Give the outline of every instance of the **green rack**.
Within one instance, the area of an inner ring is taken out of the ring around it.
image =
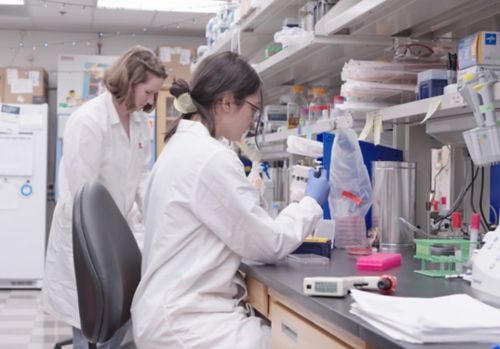
[[[465,263],[469,260],[470,240],[454,239],[415,239],[416,249],[415,259],[421,259],[421,270],[415,270],[416,273],[432,277],[445,277],[446,275],[457,274],[456,267],[457,263]],[[461,252],[451,255],[436,255],[432,254],[432,247],[453,247],[454,251]]]

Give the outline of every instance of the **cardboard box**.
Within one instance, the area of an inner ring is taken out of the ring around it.
[[[484,65],[475,65],[458,71],[457,74],[457,82],[459,86],[463,84],[463,78],[466,74],[471,73],[477,74],[477,73],[489,70],[496,74],[499,79],[500,79],[500,65],[496,66]]]
[[[173,106],[174,97],[166,90],[161,90],[158,95],[157,105],[156,110],[156,153],[157,159],[160,154],[164,146],[164,138],[167,127],[169,122],[176,119],[180,114]]]
[[[181,78],[189,82],[191,78],[191,66],[193,55],[192,49],[179,47],[163,46],[159,46],[156,51],[157,55],[163,63],[166,69],[168,76],[164,84],[164,89],[168,89],[171,85],[174,78]]]
[[[3,103],[22,104],[40,104],[47,103],[47,98],[48,76],[46,71],[42,68],[31,67],[27,68],[17,67],[7,67],[4,69],[3,90]]]
[[[459,40],[458,49],[458,69],[460,70],[476,65],[500,65],[500,32],[486,32],[478,32]]]

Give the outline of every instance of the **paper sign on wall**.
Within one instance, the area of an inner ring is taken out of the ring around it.
[[[33,170],[33,138],[30,136],[0,136],[0,149],[3,149],[0,153],[0,176],[32,176]]]
[[[0,112],[0,133],[9,134],[17,134],[19,131],[19,116],[20,108],[18,107],[6,105],[2,105]]]

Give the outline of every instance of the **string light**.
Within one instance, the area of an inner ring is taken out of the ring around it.
[[[120,31],[116,31],[115,34],[109,33],[98,32],[98,38],[75,40],[69,40],[61,42],[52,42],[44,39],[41,43],[36,44],[26,43],[22,37],[15,46],[10,46],[4,47],[0,46],[0,50],[12,50],[29,47],[34,51],[41,47],[47,48],[50,46],[61,46],[68,45],[76,48],[78,42],[83,43],[90,47],[91,42],[97,42],[100,38],[107,39],[111,39],[118,36],[125,35],[129,35],[135,38],[136,36],[147,32],[151,32],[151,30],[158,29],[167,30],[173,23],[177,29],[181,29],[181,23],[191,22],[195,23],[197,19],[205,18],[208,15],[202,15],[195,18],[190,18],[172,23],[167,23],[157,27],[148,28],[144,27],[139,33],[134,32],[124,33]],[[67,8],[67,5],[71,6],[75,5],[73,4],[58,1],[42,0],[43,6],[48,7],[47,3],[55,3],[59,5],[61,9]],[[31,36],[31,32],[26,32],[26,36]],[[77,6],[81,6],[81,4]]]

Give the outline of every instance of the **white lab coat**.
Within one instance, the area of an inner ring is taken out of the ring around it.
[[[149,173],[150,147],[151,133],[147,116],[142,112],[134,112],[130,119],[130,140],[127,136],[112,101],[112,95],[107,91],[89,101],[72,114],[65,127],[63,146],[63,155],[59,169],[59,196],[53,217],[46,256],[45,273],[42,296],[44,309],[61,320],[75,327],[80,328],[72,250],[72,209],[74,196],[80,187],[87,182],[97,180],[107,188],[121,212],[126,218],[134,231],[140,233],[142,214],[138,208],[142,208],[146,181]],[[137,237],[140,243],[141,237]]]
[[[321,207],[311,197],[306,197],[300,202],[289,205],[274,221],[259,205],[259,196],[257,191],[251,187],[244,173],[243,166],[235,153],[210,136],[208,131],[200,122],[182,120],[176,133],[167,144],[154,167],[147,185],[145,207],[145,233],[142,268],[142,278],[132,303],[132,320],[135,342],[140,349],[168,348],[253,349],[270,347],[270,330],[255,316],[249,317],[236,298],[241,284],[245,287],[237,273],[242,258],[263,262],[273,262],[293,251],[314,228],[322,213]]]

